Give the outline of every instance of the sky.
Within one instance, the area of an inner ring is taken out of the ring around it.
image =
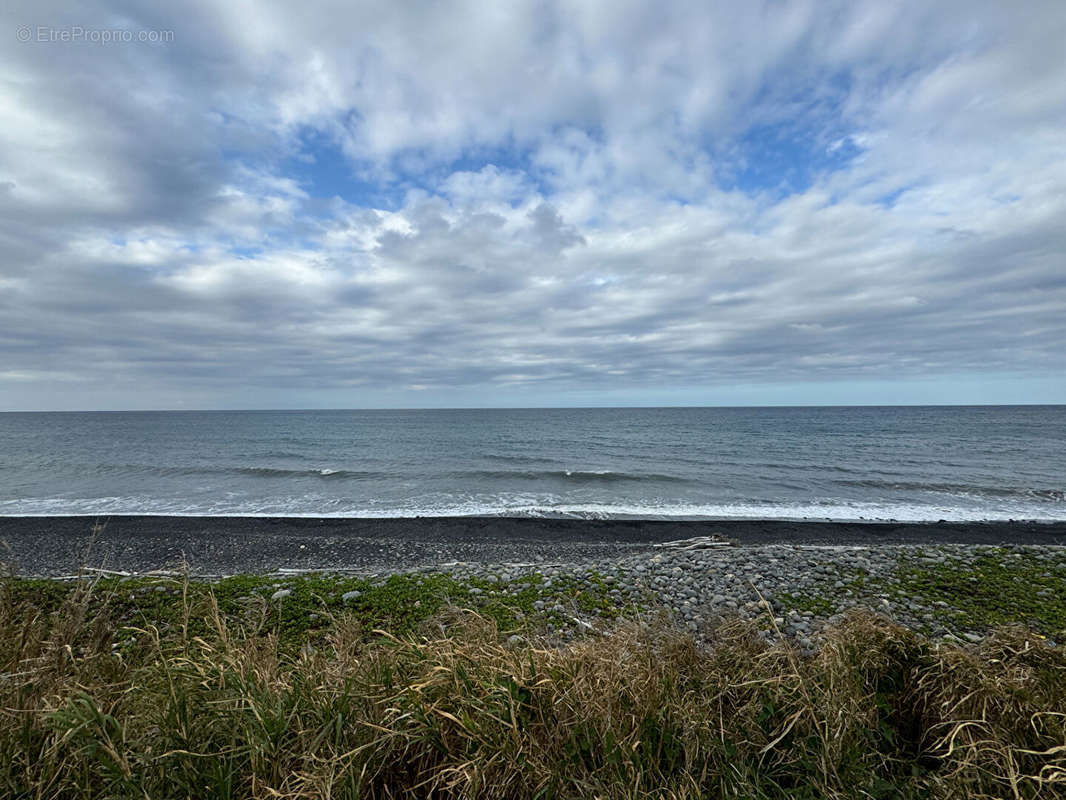
[[[6,3],[0,13],[0,410],[505,406],[1065,403],[1066,393],[1066,2],[747,0],[735,2],[315,2],[45,2]]]

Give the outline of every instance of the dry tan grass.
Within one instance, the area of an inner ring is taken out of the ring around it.
[[[11,797],[453,798],[956,797],[1066,797],[1066,653],[1021,630],[1003,630],[977,649],[937,644],[870,615],[853,615],[829,634],[819,654],[806,658],[784,645],[768,646],[739,620],[721,625],[708,649],[658,619],[624,623],[614,631],[563,647],[548,646],[534,637],[509,645],[489,619],[452,609],[407,639],[361,629],[346,618],[335,620],[327,641],[290,653],[258,626],[233,631],[214,603],[184,606],[185,618],[208,618],[210,634],[191,637],[187,625],[164,635],[148,623],[133,634],[137,642],[113,654],[114,627],[105,613],[87,618],[89,584],[84,584],[49,618],[0,594],[0,794]]]

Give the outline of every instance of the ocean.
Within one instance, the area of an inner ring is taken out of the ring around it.
[[[0,413],[0,516],[129,514],[354,517],[484,515],[670,519],[997,520],[1066,520],[1066,406],[980,407],[664,408],[21,413]]]

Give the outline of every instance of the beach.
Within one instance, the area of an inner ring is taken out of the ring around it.
[[[456,562],[493,563],[553,563],[580,564],[606,561],[653,550],[655,544],[703,536],[720,536],[741,547],[781,545],[882,546],[903,545],[1066,545],[1066,522],[1003,522],[881,523],[767,520],[671,521],[649,520],[583,520],[489,517],[437,517],[380,519],[152,516],[114,516],[0,517],[1,558],[18,574],[40,576],[70,574],[84,565],[129,573],[186,566],[193,576],[301,570],[378,572],[414,569]]]
[[[265,597],[290,592],[317,574],[336,575],[335,602],[345,593],[344,580],[363,580],[379,586],[393,576],[443,575],[460,587],[453,601],[474,607],[515,598],[533,584],[538,586],[534,611],[564,640],[605,623],[601,616],[624,608],[665,611],[682,627],[696,633],[732,616],[761,623],[768,638],[792,636],[806,649],[815,648],[819,631],[849,610],[862,607],[927,634],[979,641],[997,624],[1020,622],[1057,636],[1066,625],[1059,598],[1066,575],[1066,523],[946,523],[914,524],[787,521],[677,521],[469,518],[375,519],[215,518],[122,516],[103,519],[76,517],[0,519],[0,535],[9,569],[18,575],[69,579],[80,574],[141,578],[176,574],[209,581],[236,575],[257,578]],[[582,608],[573,603],[577,596],[596,599]]]

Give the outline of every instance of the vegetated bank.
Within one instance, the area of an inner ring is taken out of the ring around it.
[[[593,565],[465,565],[396,574],[239,576],[209,581],[173,576],[86,576],[72,581],[7,578],[0,599],[0,787],[11,797],[693,797],[1066,797],[1066,554],[1057,548],[944,546],[882,548],[740,547],[695,543]]]

